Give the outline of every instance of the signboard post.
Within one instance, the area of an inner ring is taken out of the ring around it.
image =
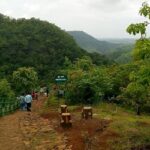
[[[65,96],[64,95],[65,90],[64,92],[64,90],[60,89],[60,86],[59,85],[63,83],[65,83],[66,83],[66,82],[67,80],[67,76],[65,75],[57,75],[55,79],[56,84],[58,84],[58,88],[59,86],[58,91],[58,98]],[[65,84],[65,88],[66,86],[66,84]]]
[[[59,83],[67,81],[67,76],[63,75],[58,75],[55,79],[56,82]]]

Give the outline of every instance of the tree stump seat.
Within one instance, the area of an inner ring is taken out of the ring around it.
[[[82,114],[82,118],[87,119],[90,117],[91,119],[93,116],[93,114],[92,107],[83,107]]]
[[[60,119],[61,126],[66,127],[71,127],[72,125],[71,114],[69,113],[62,113],[61,116],[61,121]]]
[[[68,112],[67,107],[67,105],[61,105],[60,107],[61,111],[60,114],[65,113],[67,113]]]

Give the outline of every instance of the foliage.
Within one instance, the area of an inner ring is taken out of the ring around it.
[[[21,68],[20,68],[16,71],[13,72],[13,81],[15,89],[17,93],[23,93],[30,92],[35,89],[38,79],[37,73],[35,72],[33,68],[29,68],[23,67]]]
[[[150,85],[150,64],[142,62],[142,65],[140,65],[138,70],[134,71],[131,72],[129,76],[130,82],[126,88],[124,89],[123,94],[124,97],[127,98],[126,103],[133,106],[137,108],[137,114],[140,114],[140,109],[144,108],[146,106],[147,108],[150,107],[149,101],[150,101],[149,93]]]
[[[85,56],[80,59],[77,59],[76,64],[75,62],[75,66],[78,70],[78,68],[83,70],[84,71],[88,71],[92,68],[90,67],[93,67],[93,65],[92,61],[90,57]]]
[[[130,46],[129,50],[128,47],[126,48],[127,50],[120,50],[120,49],[116,51],[109,54],[108,57],[110,59],[115,61],[113,62],[116,62],[118,64],[126,64],[132,62],[132,58],[131,51],[132,48]]]
[[[126,88],[124,93],[126,97],[127,95],[128,99],[132,99],[132,101],[128,102],[130,101],[126,102],[130,104],[131,102],[135,107],[135,105],[140,104],[142,105],[144,103],[144,99],[146,94],[146,88],[142,85],[136,82],[132,82],[128,84],[127,88]]]
[[[92,59],[93,64],[100,66],[103,65],[107,65],[108,66],[112,64],[114,59],[111,59],[105,55],[100,54],[95,52],[91,53],[89,55]]]
[[[145,106],[150,108],[150,104],[149,106],[150,100],[149,94],[150,84],[150,44],[150,40],[145,38],[143,39],[137,40],[135,46],[133,53],[134,61],[138,62],[139,68],[139,69],[130,73],[130,82],[126,88],[124,90],[123,95],[129,99],[128,101],[133,104],[134,108],[136,105],[137,109],[137,114],[140,114],[140,111],[141,107]],[[132,32],[135,36],[137,33],[141,33],[141,37],[144,35],[142,34],[146,34],[146,26],[150,25],[149,24],[148,22],[143,22],[145,23],[137,24],[131,24],[127,29],[127,31],[130,35]],[[144,2],[139,12],[141,16],[148,17],[150,20],[150,8],[148,4],[149,3]]]
[[[144,39],[142,40],[138,40],[135,45],[135,47],[133,53],[133,57],[135,61],[141,60],[145,60],[150,59],[150,40],[148,39]]]
[[[86,57],[80,59],[74,64],[74,68],[69,70],[68,71],[68,77],[67,90],[66,97],[68,101],[68,102],[75,103],[87,103],[91,104],[101,100],[103,96],[104,96],[111,90],[112,86],[110,79],[110,77],[107,73],[107,69],[103,68],[95,67],[92,63],[90,59]]]
[[[139,71],[137,72],[132,72],[130,75],[130,80],[135,81],[133,82],[138,82],[138,83],[143,85],[146,86],[150,86],[150,64],[146,64],[148,65],[145,64],[143,65],[141,65]]]
[[[140,23],[132,24],[128,26],[127,31],[130,35],[131,34],[135,35],[140,33],[141,34],[141,38],[145,38],[146,36],[146,28],[149,24],[149,22],[145,21],[144,23]],[[141,16],[148,17],[150,20],[150,8],[147,2],[144,2],[142,5],[141,10],[140,8],[139,13]]]
[[[141,16],[148,17],[150,20],[150,8],[147,2],[143,2],[142,6],[139,12]]]
[[[140,33],[141,34],[141,38],[145,35],[146,37],[146,29],[147,23],[136,23],[138,24],[133,24],[129,25],[128,29],[127,27],[127,31],[130,35],[131,34],[135,35]]]
[[[10,85],[6,79],[2,79],[1,81],[0,79],[0,102],[8,102],[16,100],[15,99],[15,95],[13,91],[12,90]]]
[[[139,104],[140,104],[141,107],[146,104],[147,104],[148,107],[149,105],[148,104],[150,99],[149,98],[150,81],[150,64],[148,65],[142,65],[139,70],[138,72],[132,72],[130,75],[130,80],[132,81],[127,87],[124,94],[130,98],[132,98],[132,103]]]
[[[110,94],[110,98],[112,96],[117,96],[121,94],[122,92],[122,88],[125,88],[130,82],[129,78],[129,74],[133,71],[136,71],[138,69],[138,65],[133,63],[131,63],[129,64],[120,65],[118,66],[119,65],[111,66],[112,67],[108,68],[108,72],[110,75],[111,81],[113,86]]]

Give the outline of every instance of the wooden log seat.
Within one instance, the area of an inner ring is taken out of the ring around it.
[[[83,107],[82,112],[81,116],[82,114],[82,118],[87,119],[90,117],[91,119],[93,116],[93,114],[92,107]]]
[[[60,107],[61,111],[60,114],[69,112],[67,110],[67,105],[61,105]]]
[[[66,127],[71,127],[72,126],[71,115],[70,113],[62,113],[61,116],[61,124],[60,122],[61,126]]]

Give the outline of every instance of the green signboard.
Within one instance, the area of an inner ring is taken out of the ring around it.
[[[56,82],[63,82],[67,81],[67,76],[65,75],[58,75],[55,79]]]

